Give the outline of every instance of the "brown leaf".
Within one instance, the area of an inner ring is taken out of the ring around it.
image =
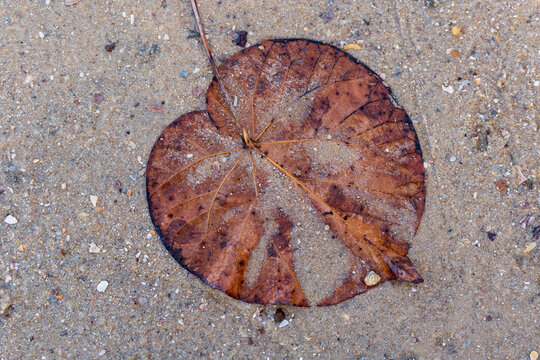
[[[159,137],[149,157],[147,168],[147,195],[152,219],[166,247],[183,266],[207,283],[237,299],[260,304],[327,305],[338,303],[371,288],[363,281],[369,272],[380,276],[380,284],[392,278],[417,283],[423,281],[407,257],[408,241],[414,236],[424,209],[425,193],[422,155],[414,129],[405,111],[395,106],[389,90],[378,76],[344,52],[329,45],[305,40],[269,40],[238,52],[220,66],[219,74],[229,97],[224,96],[215,76],[207,92],[207,111],[194,111],[181,116],[167,127]]]

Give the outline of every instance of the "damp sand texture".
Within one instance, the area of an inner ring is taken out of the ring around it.
[[[343,48],[382,77],[414,123],[425,161],[427,195],[425,212],[408,254],[425,281],[415,285],[392,280],[336,306],[304,308],[253,305],[237,301],[211,288],[179,266],[162,245],[152,225],[146,203],[144,167],[153,145],[164,128],[182,113],[204,108],[204,92],[212,79],[211,70],[197,36],[189,2],[164,1],[99,4],[85,0],[67,7],[62,0],[19,2],[0,0],[0,221],[0,359],[33,358],[57,359],[66,358],[230,358],[450,359],[531,359],[538,350],[538,169],[539,163],[537,42],[540,6],[534,1],[486,3],[455,3],[448,1],[381,2],[323,1],[286,3],[276,1],[254,2],[198,2],[210,43],[218,64],[239,50],[237,31],[247,31],[247,47],[269,38],[309,38]],[[308,268],[324,269],[323,264],[309,263]]]

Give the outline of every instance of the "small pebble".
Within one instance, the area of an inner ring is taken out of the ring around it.
[[[456,160],[456,156],[452,155],[449,160],[451,161],[449,162],[455,162]]]
[[[364,279],[365,284],[368,286],[373,286],[379,283],[381,279],[381,278],[378,274],[373,271],[370,271],[366,276]]]
[[[192,89],[192,93],[195,98],[199,98],[200,96],[204,91],[202,88],[197,86],[198,87],[196,87]]]
[[[203,303],[199,305],[199,307],[201,311],[206,312],[207,310],[207,304]]]
[[[184,78],[187,78],[188,77],[188,73],[187,71],[183,71],[179,74]]]
[[[10,215],[9,215],[5,218],[4,222],[10,225],[13,225],[18,223],[18,221],[14,216]]]
[[[150,105],[149,108],[152,112],[161,113],[163,112],[163,105],[159,104],[152,104],[154,105]]]
[[[289,323],[289,321],[285,319],[286,320],[284,320],[279,324],[279,328],[282,328],[288,325]]]
[[[104,292],[108,287],[109,283],[106,281],[101,281],[97,286],[97,291],[100,292]]]
[[[458,26],[453,26],[451,30],[451,31],[453,35],[453,36],[457,36],[460,35],[461,31],[461,28]]]
[[[137,181],[137,175],[136,174],[133,174],[129,175],[131,179],[135,181],[136,179]]]
[[[529,354],[530,360],[537,360],[539,356],[538,352],[533,350],[533,351]]]
[[[44,38],[44,36],[45,36],[43,32],[40,31],[38,34],[40,38]]]
[[[170,35],[166,34],[163,36],[163,40],[168,41],[169,40],[169,36]]]
[[[109,282],[104,280],[100,282],[96,288],[97,288],[97,291],[102,292],[104,292],[109,286]]]

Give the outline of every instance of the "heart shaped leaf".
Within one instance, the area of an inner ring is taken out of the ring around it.
[[[389,90],[378,76],[344,52],[329,45],[307,40],[269,40],[236,53],[218,68],[222,85],[214,78],[207,92],[207,111],[196,111],[183,115],[167,127],[159,137],[150,155],[147,168],[147,195],[152,219],[166,247],[183,266],[209,284],[235,298],[259,304],[326,305],[338,303],[390,279],[417,282],[423,281],[407,257],[408,241],[414,236],[424,209],[425,193],[422,155],[414,129],[405,111],[396,106]]]

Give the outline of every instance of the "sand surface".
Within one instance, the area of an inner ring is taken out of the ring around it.
[[[61,0],[18,1],[0,0],[0,314],[0,359],[193,359],[534,359],[540,351],[539,300],[539,205],[538,178],[540,151],[538,102],[540,5],[537,1],[296,1],[200,1],[199,6],[217,63],[241,49],[233,43],[236,31],[246,30],[249,45],[270,38],[293,37],[317,40],[339,46],[358,44],[347,51],[382,76],[411,118],[421,141],[426,167],[427,205],[421,225],[408,254],[426,282],[416,285],[391,281],[339,305],[321,308],[265,307],[238,302],[207,286],[179,266],[165,250],[153,229],[146,203],[144,167],[153,144],[163,128],[182,113],[204,108],[204,92],[211,79],[211,70],[196,34],[189,1],[83,1],[67,7]]]

